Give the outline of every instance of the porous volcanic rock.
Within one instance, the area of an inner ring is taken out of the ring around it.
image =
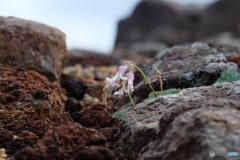
[[[240,142],[239,137],[240,131],[240,127],[239,123],[240,119],[240,80],[232,83],[217,83],[211,86],[198,87],[186,89],[177,94],[163,96],[138,104],[130,111],[120,119],[120,131],[116,137],[117,142],[116,149],[121,150],[130,159],[141,159],[184,160],[188,160],[197,159],[195,160],[210,159],[209,155],[210,151],[221,152],[226,152],[233,151],[240,152]]]
[[[0,129],[0,148],[5,148],[11,144],[14,138],[13,132],[5,129]]]
[[[213,84],[217,79],[221,75],[222,71],[229,69],[238,69],[238,65],[236,63],[228,61],[231,57],[234,57],[240,54],[239,48],[228,45],[203,42],[196,42],[190,44],[175,46],[164,51],[158,54],[155,59],[153,59],[149,62],[139,66],[150,80],[155,90],[158,91],[160,90],[160,83],[156,77],[156,73],[155,66],[157,66],[161,72],[161,74],[163,81],[163,89],[178,88],[184,88],[204,86]],[[135,90],[132,95],[137,103],[141,102],[147,97],[151,90],[139,72],[135,74],[134,86],[135,84]],[[122,99],[116,101],[116,105],[121,106],[125,105],[129,102],[129,98],[126,96]]]
[[[26,124],[33,121],[48,117],[55,114],[59,113],[63,113],[65,110],[65,104],[67,99],[65,90],[61,88],[59,84],[55,82],[53,83],[48,81],[46,77],[33,70],[25,70],[24,68],[20,68],[0,67],[0,115],[1,119],[0,122],[0,126],[11,131],[14,131],[14,133],[18,133],[24,130]]]
[[[79,100],[83,99],[87,89],[87,85],[80,79],[76,78],[67,77],[62,80],[61,85],[63,88],[67,90],[69,97],[73,97]]]
[[[98,128],[109,127],[113,126],[114,122],[115,122],[113,118],[112,120],[111,113],[115,112],[114,111],[114,109],[107,107],[100,103],[96,102],[90,102],[86,103],[85,103],[82,110],[81,111],[82,115],[80,119],[77,121],[85,127],[91,127]]]
[[[72,159],[82,159],[86,160],[93,159],[107,159],[112,160],[119,159],[119,155],[108,149],[102,146],[94,146],[88,147],[85,145],[94,145],[93,141],[96,143],[99,138],[103,140],[104,135],[101,137],[99,133],[95,134],[97,131],[93,129],[87,128],[82,127],[79,123],[72,123],[67,125],[62,125],[48,132],[43,138],[44,139],[39,140],[36,146],[23,148],[23,151],[16,155],[15,159],[19,160],[24,159],[24,160],[41,159],[61,159],[65,160]],[[92,140],[90,144],[88,140]]]
[[[51,80],[59,80],[65,63],[67,53],[65,40],[66,38],[65,34],[53,27],[48,26],[37,22],[26,20],[13,17],[4,17],[0,16],[0,58],[0,64],[7,66],[20,66],[29,69],[33,69],[39,72],[47,77]]]
[[[68,124],[73,122],[73,121],[70,116],[69,113],[65,112],[64,113],[52,115],[52,116],[37,120],[27,122],[26,124],[25,122],[24,128],[25,130],[33,132],[37,136],[40,138],[42,138],[48,130],[50,130],[56,127],[64,124]],[[21,131],[20,135],[22,133]]]

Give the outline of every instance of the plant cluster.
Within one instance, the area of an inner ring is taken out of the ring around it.
[[[221,75],[217,80],[216,82],[231,82],[240,80],[240,72],[236,70],[226,70],[224,71],[223,71]]]
[[[107,103],[106,98],[106,94],[110,88],[111,89],[117,87],[118,89],[119,90],[115,92],[114,95],[118,95],[119,98],[122,98],[124,95],[124,93],[128,94],[130,100],[133,106],[132,107],[128,107],[121,109],[113,114],[112,117],[117,119],[121,118],[124,114],[135,106],[135,102],[133,100],[130,93],[134,91],[134,84],[133,86],[134,78],[135,77],[131,69],[133,68],[137,69],[142,75],[148,84],[152,91],[149,95],[149,97],[143,101],[151,100],[149,99],[155,98],[159,96],[168,94],[172,94],[180,92],[180,89],[172,89],[163,91],[163,83],[160,70],[159,70],[156,65],[156,78],[159,80],[160,84],[160,91],[156,92],[155,91],[149,80],[141,69],[137,66],[128,61],[125,64],[125,65],[119,67],[118,71],[114,77],[112,78],[106,78],[106,79],[108,82],[108,84],[104,87],[103,92],[103,103],[105,104]],[[129,72],[125,74],[125,73],[128,69],[129,71]]]

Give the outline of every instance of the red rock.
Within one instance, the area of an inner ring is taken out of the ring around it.
[[[0,17],[0,58],[1,56],[0,63],[6,66],[20,66],[29,69],[33,69],[48,77],[51,80],[60,80],[61,73],[65,63],[67,50],[65,41],[66,37],[64,33],[53,27],[47,25],[32,21],[17,18],[13,17]]]
[[[238,68],[240,71],[240,56],[235,56],[230,58],[229,57],[228,61],[233,62],[237,64],[238,64]]]
[[[47,131],[53,129],[58,126],[65,124],[68,124],[73,122],[73,121],[70,116],[69,113],[65,112],[66,113],[58,114],[54,115],[48,118],[41,119],[39,120],[31,121],[25,124],[25,129],[32,132],[41,138],[42,138]]]
[[[63,125],[59,126],[48,132],[46,134],[41,140],[39,140],[35,147],[27,147],[14,158],[17,159],[33,160],[52,159],[60,159],[64,160],[75,159],[84,159],[88,158],[90,159],[94,157],[96,159],[111,159],[109,160],[115,159],[120,156],[112,151],[104,147],[100,146],[96,146],[86,147],[85,143],[90,145],[98,143],[101,138],[99,137],[104,137],[101,133],[96,130],[83,127],[77,123],[70,123],[67,125]]]
[[[87,105],[86,103],[82,111],[82,115],[78,122],[84,126],[85,127],[94,127],[99,128],[106,127],[110,127],[114,124],[114,120],[112,119],[110,110],[108,110],[108,108],[103,105],[99,103],[88,103]]]
[[[0,148],[5,148],[11,144],[13,140],[14,137],[13,132],[5,129],[0,129]]]
[[[65,112],[65,105],[67,98],[65,94],[66,91],[63,90],[58,83],[53,83],[49,82],[47,78],[32,70],[25,70],[21,68],[16,69],[7,67],[0,67],[0,115],[1,119],[0,123],[2,127],[18,133],[25,129],[25,124],[32,121],[37,120],[48,117],[55,114]]]
[[[16,159],[22,159],[19,157],[23,156],[25,160],[30,160],[44,159],[48,160],[53,159],[71,159],[71,156],[78,152],[80,150],[84,149],[85,145],[83,140],[81,136],[82,136],[82,133],[80,129],[73,125],[64,125],[57,127],[53,130],[48,132],[36,145],[36,147],[26,147],[21,154],[16,157]]]
[[[74,160],[81,160],[79,159],[84,160],[121,160],[121,159],[123,160],[123,158],[112,151],[104,147],[100,146],[92,146],[87,149],[77,153],[77,154],[74,158]]]

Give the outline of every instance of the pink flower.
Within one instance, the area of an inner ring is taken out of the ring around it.
[[[121,98],[122,98],[124,94],[124,92],[126,92],[125,88],[127,87],[125,87],[126,81],[122,81],[121,88],[120,87],[119,91],[115,92],[114,95],[118,95],[120,99]]]
[[[134,79],[134,75],[130,70],[129,73],[126,74],[127,78],[127,81],[125,80],[122,81],[121,88],[120,87],[119,91],[115,92],[114,95],[119,95],[119,98],[122,98],[124,94],[124,92],[129,93],[129,92],[133,92],[134,90],[133,83]],[[128,86],[126,89],[126,82],[128,82]]]
[[[112,78],[106,78],[107,81],[110,82],[110,86],[111,88],[115,86],[120,87],[120,85],[118,84],[120,81],[121,80],[126,81],[127,79],[127,77],[123,77],[124,74],[127,68],[127,65],[123,65],[125,66],[120,66],[118,71],[114,77]]]
[[[126,74],[128,82],[128,90],[129,92],[133,92],[134,91],[133,80],[134,82],[134,77],[135,77],[133,73],[130,71],[128,71],[130,72]]]

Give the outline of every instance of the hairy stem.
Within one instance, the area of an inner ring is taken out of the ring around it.
[[[127,93],[131,102],[133,106],[135,106],[135,102],[134,102],[130,93],[128,91]]]
[[[144,73],[140,68],[133,64],[132,63],[133,67],[134,67],[139,71],[147,82],[153,93],[154,93],[155,97],[157,97],[156,93],[151,84],[149,80]]]

